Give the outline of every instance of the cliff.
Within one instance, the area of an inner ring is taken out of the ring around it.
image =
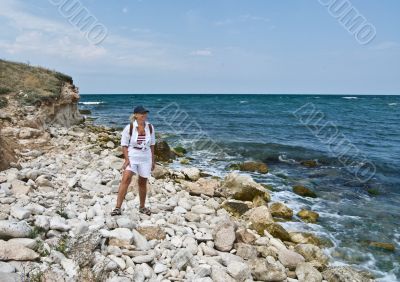
[[[13,166],[18,166],[18,159],[23,156],[25,157],[37,154],[48,147],[51,134],[48,128],[51,125],[62,127],[69,127],[82,122],[85,118],[79,113],[77,103],[80,97],[78,89],[73,83],[72,78],[61,73],[40,67],[36,67],[26,64],[0,60],[0,171]]]

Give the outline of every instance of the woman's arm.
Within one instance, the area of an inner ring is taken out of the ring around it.
[[[155,132],[154,127],[151,123],[152,128],[151,139],[150,145],[152,157],[152,170],[154,170],[155,166],[155,156],[154,151],[156,139],[155,141]]]

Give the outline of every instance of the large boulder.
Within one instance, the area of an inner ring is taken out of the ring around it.
[[[6,241],[0,240],[0,260],[4,261],[13,260],[20,260],[24,261],[29,260],[35,260],[39,258],[41,256],[34,251],[28,248],[21,244],[17,243],[11,243]]]
[[[291,219],[293,215],[293,211],[285,205],[284,204],[279,202],[274,202],[276,203],[272,203],[269,207],[271,213],[273,217],[277,217],[287,219]]]
[[[0,220],[0,239],[19,238],[24,238],[29,237],[32,231],[32,228],[28,225],[26,221],[21,221],[15,222],[7,220]]]
[[[175,159],[175,154],[171,150],[167,142],[163,140],[156,142],[154,150],[155,158],[156,161],[162,161],[166,162],[172,159]]]
[[[252,209],[247,212],[246,211],[246,216],[248,216],[252,228],[257,231],[260,235],[263,235],[265,230],[268,225],[274,222],[271,214],[267,206],[261,206]]]
[[[243,175],[233,172],[225,176],[224,180],[220,189],[221,194],[227,198],[232,198],[237,200],[246,201],[252,201],[258,198],[262,199],[266,202],[270,202],[270,195],[268,191],[260,184],[254,181],[251,177],[247,175]]]
[[[277,223],[270,223],[265,226],[265,230],[267,230],[273,237],[281,239],[283,241],[290,241],[290,236],[287,230],[279,224]]]

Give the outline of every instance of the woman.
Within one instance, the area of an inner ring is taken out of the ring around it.
[[[154,153],[155,137],[154,127],[146,120],[149,111],[142,106],[138,106],[134,108],[133,114],[131,117],[132,125],[132,136],[130,136],[130,124],[126,125],[122,132],[121,144],[125,160],[122,168],[123,170],[123,176],[119,187],[117,201],[115,209],[111,213],[111,215],[121,215],[121,206],[132,178],[133,174],[138,174],[139,197],[140,201],[139,211],[150,216],[151,212],[145,205],[145,202],[147,190],[147,180],[154,169],[155,165]]]

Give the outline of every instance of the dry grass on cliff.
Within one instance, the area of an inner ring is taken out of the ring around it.
[[[64,74],[41,67],[35,67],[28,64],[6,61],[0,59],[0,99],[2,95],[15,94],[12,96],[19,100],[22,105],[32,105],[41,102],[51,100],[61,95],[61,89],[64,83],[73,83],[72,78]]]

